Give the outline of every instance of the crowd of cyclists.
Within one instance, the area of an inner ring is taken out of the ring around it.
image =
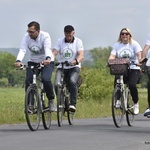
[[[77,97],[78,89],[77,83],[81,67],[81,63],[84,58],[84,49],[83,44],[81,39],[75,37],[75,28],[71,25],[66,25],[64,28],[64,37],[59,38],[53,49],[51,46],[51,38],[48,32],[40,31],[40,25],[37,21],[33,21],[28,24],[28,29],[22,41],[19,52],[17,56],[15,66],[19,68],[22,64],[22,61],[27,51],[31,54],[28,62],[28,66],[35,66],[39,63],[43,63],[45,67],[41,71],[41,77],[47,97],[49,100],[50,111],[57,111],[57,107],[54,103],[55,96],[54,92],[55,91],[57,97],[57,86],[60,81],[61,69],[59,65],[57,68],[54,85],[54,91],[53,90],[53,84],[51,80],[53,69],[54,71],[54,61],[57,55],[57,61],[60,62],[68,61],[71,65],[69,66],[65,66],[65,73],[69,78],[69,86],[71,97],[71,102],[69,106],[69,111],[76,112]],[[139,100],[137,86],[140,76],[141,66],[143,61],[146,57],[150,57],[148,51],[150,47],[150,34],[149,34],[145,45],[143,50],[138,42],[133,39],[131,32],[128,28],[122,28],[117,41],[114,45],[108,59],[123,58],[128,58],[132,62],[136,63],[137,65],[130,64],[130,70],[128,76],[124,76],[124,81],[128,80],[129,86],[131,93],[132,99],[134,103],[134,113],[136,116],[139,112]],[[32,81],[32,71],[28,68],[26,75],[26,79],[25,84],[26,82],[25,92]],[[148,107],[145,112],[144,116],[150,116],[150,81],[149,79],[148,85]],[[119,96],[116,104],[116,108],[120,106]],[[118,77],[119,76],[115,76],[114,84]],[[150,75],[148,75],[149,78],[150,79]],[[39,72],[36,73],[39,74]]]

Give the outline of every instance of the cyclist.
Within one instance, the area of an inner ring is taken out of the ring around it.
[[[144,47],[142,53],[142,59],[140,61],[141,63],[143,59],[144,60],[147,56],[147,58],[150,58],[150,50],[149,52],[150,46],[150,33],[149,33]],[[148,72],[148,76],[149,80],[147,84],[148,96],[148,107],[144,113],[144,116],[150,116],[150,75]]]
[[[134,40],[133,39],[130,31],[128,28],[124,28],[120,30],[118,41],[114,44],[113,48],[109,57],[109,59],[115,59],[116,57],[121,58],[127,58],[131,61],[129,62],[134,62],[135,64],[139,64],[139,60],[141,59],[141,53],[142,49],[138,42]],[[132,99],[134,103],[134,113],[136,116],[139,112],[139,108],[138,99],[139,101],[138,95],[138,91],[136,85],[138,82],[140,78],[140,67],[136,65],[131,64],[130,67],[130,69],[128,73],[128,76],[124,76],[124,82],[128,81],[129,85],[129,88],[131,92]],[[121,103],[119,100],[119,96],[118,99],[116,103],[116,107],[120,107]],[[114,83],[115,83],[118,77],[119,76],[115,76],[115,80]]]
[[[49,33],[45,32],[40,30],[40,24],[37,22],[33,21],[28,24],[28,28],[27,32],[24,37],[22,41],[21,46],[19,52],[17,56],[15,65],[16,67],[20,67],[22,65],[22,61],[25,55],[27,50],[29,51],[30,55],[29,62],[28,60],[28,65],[30,66],[34,65],[35,66],[39,63],[43,62],[45,66],[41,71],[41,78],[44,86],[45,91],[50,103],[50,107],[51,111],[56,111],[57,108],[56,107],[54,104],[54,95],[53,86],[51,82],[51,78],[54,67],[54,57],[52,53],[51,46],[51,39]],[[29,69],[27,69],[26,78],[25,84],[26,83],[25,89],[26,91],[29,85],[32,81],[33,75],[32,71]],[[37,72],[37,76],[40,73],[40,72]]]
[[[69,106],[69,110],[73,112],[77,111],[76,110],[77,92],[78,92],[77,81],[78,79],[81,66],[81,62],[83,61],[84,57],[84,50],[82,40],[74,36],[75,32],[74,27],[70,25],[68,25],[64,27],[64,35],[66,36],[59,39],[58,40],[53,50],[53,53],[55,57],[58,53],[59,54],[58,61],[60,62],[67,61],[71,63],[73,65],[71,66],[65,66],[65,76],[68,76],[69,78],[69,86],[71,97],[71,102]],[[56,73],[54,87],[55,85],[55,92],[57,96],[57,85],[60,80],[61,74],[61,70],[59,66]]]

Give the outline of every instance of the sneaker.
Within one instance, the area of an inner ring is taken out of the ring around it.
[[[50,101],[50,111],[53,112],[57,112],[57,108],[53,101]]]
[[[144,111],[144,116],[150,116],[150,108],[147,108],[145,112]]]
[[[138,115],[139,111],[139,104],[137,103],[135,104],[134,105],[134,114],[137,115]]]
[[[73,105],[69,105],[69,111],[74,112],[76,111],[76,107]]]
[[[122,101],[118,100],[117,99],[115,107],[118,108],[120,108],[121,104],[121,102]]]

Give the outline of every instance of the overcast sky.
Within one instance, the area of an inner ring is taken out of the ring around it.
[[[64,26],[70,24],[74,26],[76,32],[76,36],[82,39],[84,46],[86,50],[92,49],[96,47],[104,47],[111,46],[117,41],[119,32],[122,28],[127,27],[131,30],[134,39],[138,41],[143,48],[147,37],[147,35],[150,31],[150,0],[86,0],[30,0],[0,0],[0,48],[19,48],[22,39],[27,29],[27,24],[32,21],[38,21],[41,26],[41,30],[49,32],[52,40],[52,46],[54,46],[58,38],[63,37],[63,30]]]

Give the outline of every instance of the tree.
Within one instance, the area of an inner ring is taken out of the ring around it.
[[[8,80],[8,84],[12,86],[15,84],[17,84],[17,82],[20,82],[22,75],[21,75],[18,73],[16,71],[13,64],[14,64],[15,60],[15,56],[7,52],[0,52],[0,57],[1,55],[0,60],[0,79],[5,78]]]

